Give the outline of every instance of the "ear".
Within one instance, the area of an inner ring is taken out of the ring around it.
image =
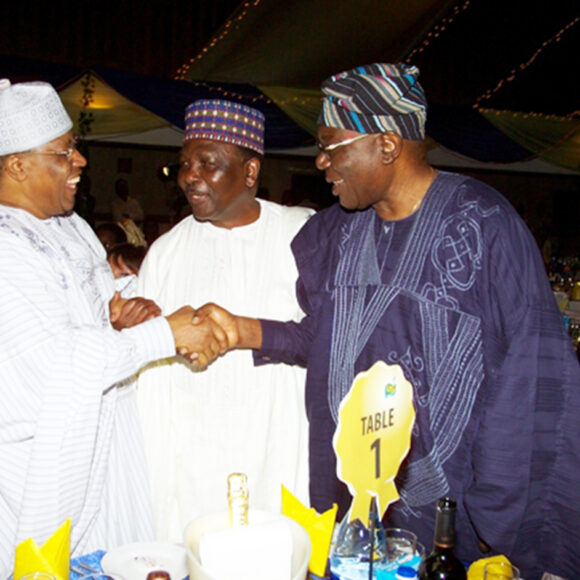
[[[260,172],[261,164],[260,160],[256,157],[252,157],[244,163],[245,171],[245,183],[248,188],[253,188],[256,184],[258,180]]]
[[[394,162],[398,158],[402,151],[403,143],[401,136],[393,132],[389,132],[381,134],[381,159],[384,164],[389,164]]]
[[[28,172],[25,158],[18,154],[11,154],[6,157],[4,161],[3,173],[7,176],[15,181],[21,182],[25,180]]]

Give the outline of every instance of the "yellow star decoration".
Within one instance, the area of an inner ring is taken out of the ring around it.
[[[291,518],[301,525],[308,533],[311,543],[311,555],[308,568],[310,572],[318,576],[323,577],[325,572],[337,511],[337,504],[333,504],[332,508],[320,514],[313,508],[308,508],[301,503],[292,493],[282,486],[282,513]]]
[[[27,539],[16,546],[15,555],[14,579],[19,577],[36,572],[44,572],[52,574],[59,580],[67,580],[69,576],[70,542],[70,522],[68,518],[40,548],[32,538]]]
[[[379,518],[383,516],[388,506],[399,498],[394,479],[404,458],[410,449],[411,433],[415,418],[412,386],[406,379],[399,365],[389,365],[379,360],[367,371],[356,376],[349,392],[340,404],[338,425],[333,439],[333,443],[337,458],[337,475],[348,487],[353,499],[351,509],[351,521],[358,519],[370,526],[369,518],[370,502],[373,496],[377,498]]]

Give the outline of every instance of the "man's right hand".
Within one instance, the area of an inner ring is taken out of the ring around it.
[[[239,316],[233,314],[221,307],[213,303],[208,303],[197,309],[194,321],[195,324],[203,322],[209,319],[219,326],[226,335],[228,343],[228,349],[235,348],[246,348],[257,349],[261,348],[262,342],[262,331],[261,324],[258,319]]]
[[[230,346],[227,335],[218,324],[208,317],[203,320],[196,320],[196,324],[192,324],[196,311],[190,306],[184,306],[167,317],[175,340],[176,351],[190,361],[195,370],[203,370],[221,354],[227,350]]]

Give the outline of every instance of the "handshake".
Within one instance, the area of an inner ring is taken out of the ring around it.
[[[237,318],[226,311],[212,304],[208,304],[195,311],[191,306],[185,306],[166,317],[170,325],[175,341],[177,353],[189,360],[195,370],[203,370],[218,357],[239,344],[239,334],[237,326]]]
[[[187,359],[195,370],[204,370],[219,356],[235,347],[258,348],[261,344],[261,327],[258,320],[235,316],[217,305],[209,303],[196,310],[190,306],[184,306],[166,317],[174,337],[177,353]],[[124,299],[116,292],[109,305],[111,323],[116,330],[130,327],[161,315],[161,309],[151,300],[140,298]]]

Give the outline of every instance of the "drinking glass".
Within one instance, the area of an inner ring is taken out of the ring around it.
[[[387,548],[387,561],[394,561],[403,556],[415,554],[417,545],[417,536],[413,533],[407,530],[400,528],[386,528],[385,532]]]
[[[485,565],[484,570],[484,580],[516,580],[520,579],[519,569],[511,564],[506,562],[490,562]]]
[[[424,545],[418,541],[417,541],[416,545],[415,552],[418,555],[423,559],[426,557],[427,553],[426,549]]]

